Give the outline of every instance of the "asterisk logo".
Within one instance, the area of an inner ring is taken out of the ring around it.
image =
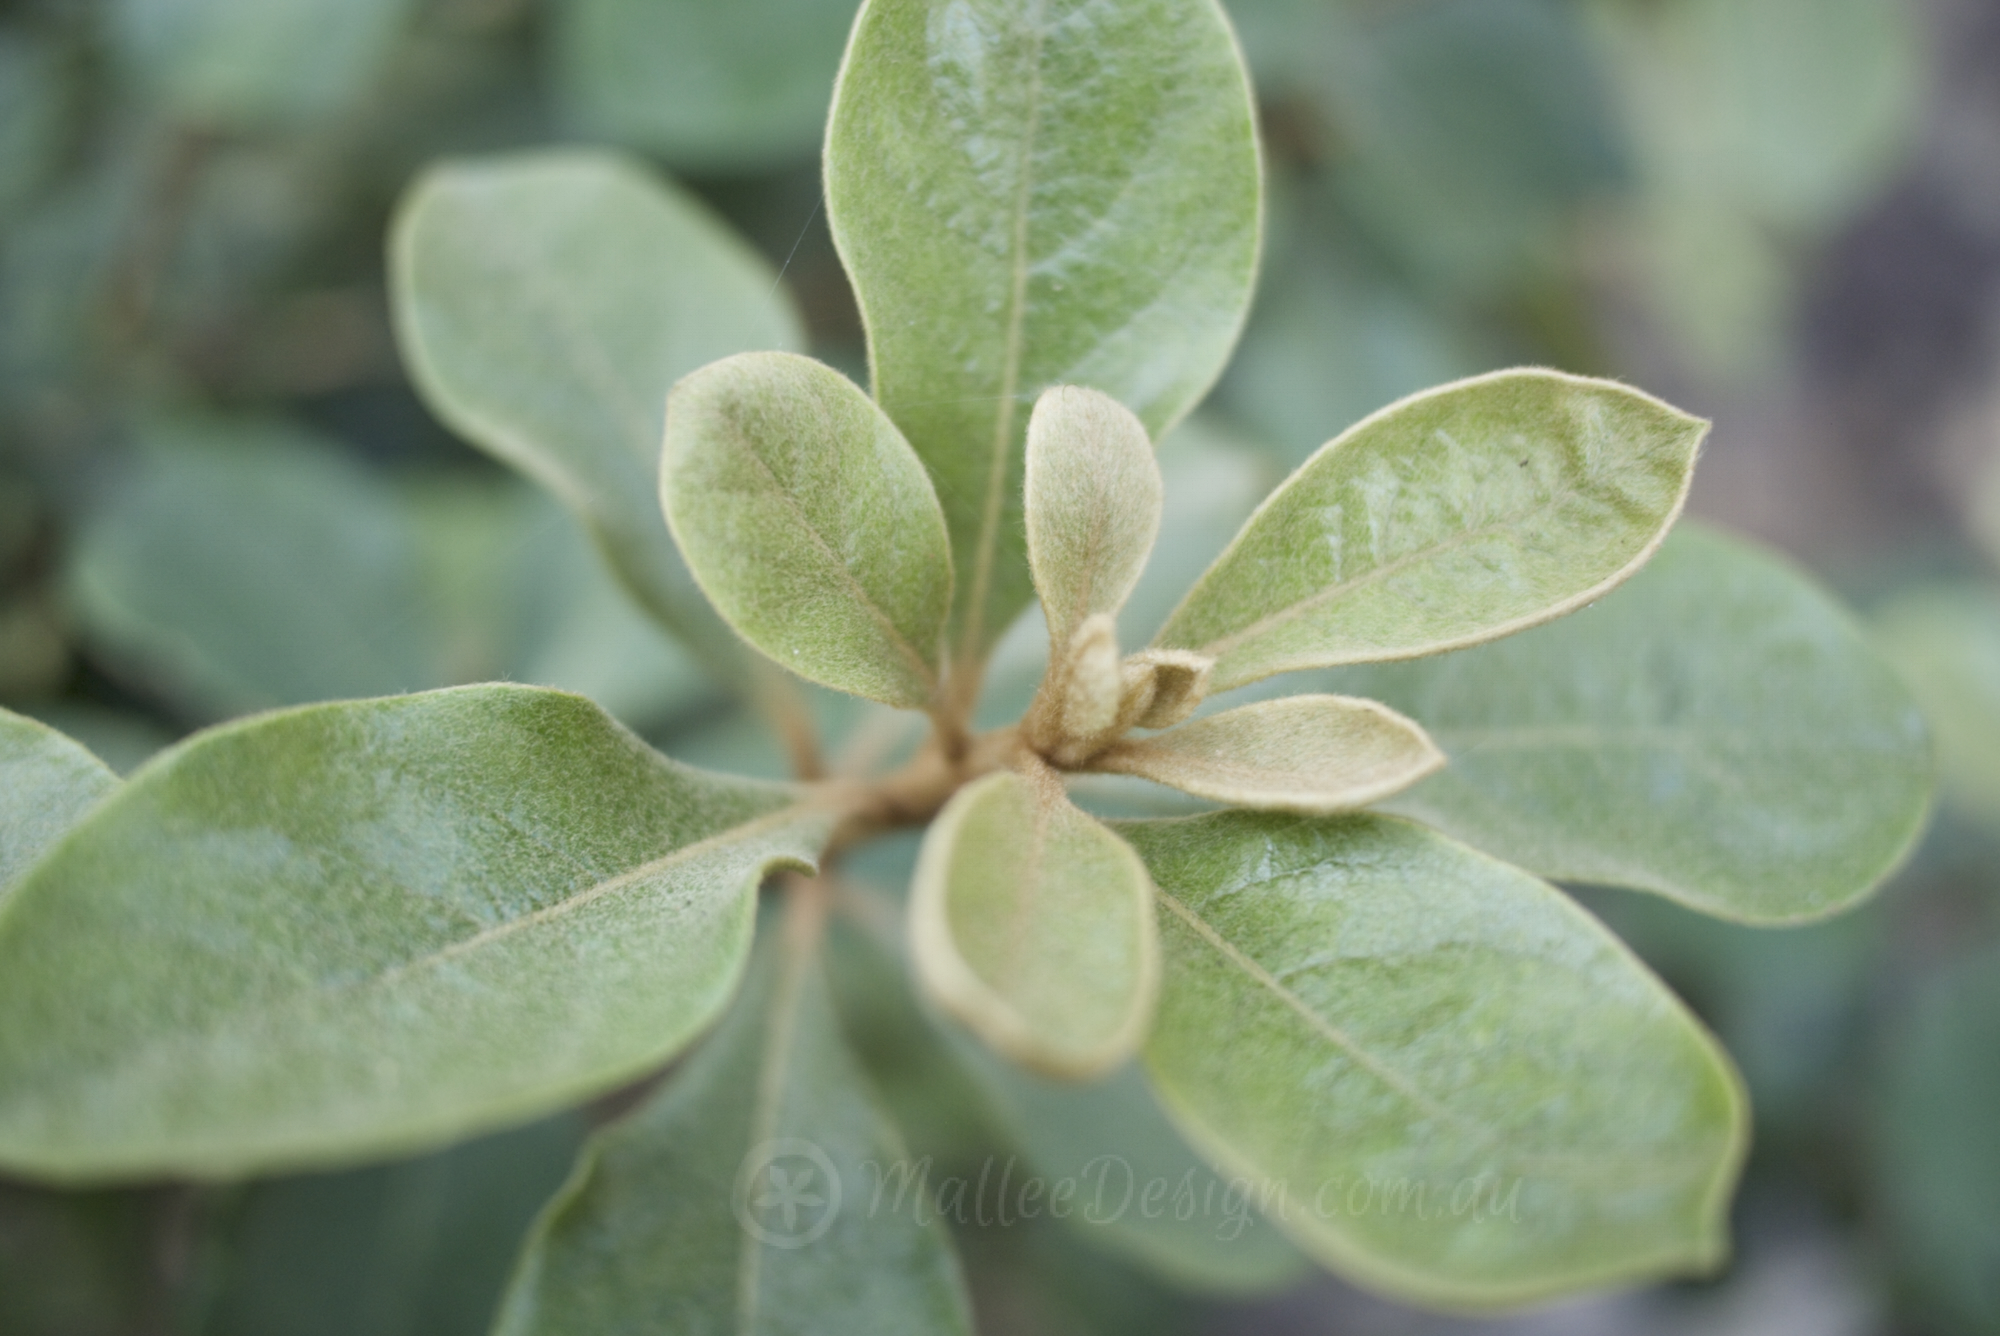
[[[757,1197],[756,1209],[767,1216],[774,1209],[782,1212],[785,1230],[796,1230],[801,1207],[822,1205],[825,1199],[817,1192],[809,1191],[817,1169],[808,1161],[795,1177],[774,1163],[768,1167],[769,1186]]]

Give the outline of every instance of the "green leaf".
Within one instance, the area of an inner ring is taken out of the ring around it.
[[[1946,800],[1979,820],[2000,823],[2000,593],[1989,582],[1921,586],[1903,591],[1871,616],[1874,645],[1900,672],[1930,723]]]
[[[1424,392],[1379,411],[1326,444],[1271,495],[1169,619],[1155,643],[1215,657],[1214,690],[1221,691],[1292,669],[1416,657],[1493,639],[1572,611],[1620,583],[1648,558],[1681,508],[1705,424],[1623,385],[1529,368],[1482,376]]]
[[[256,1181],[233,1203],[226,1235],[211,1246],[225,1258],[216,1292],[202,1297],[203,1336],[346,1336],[363,1330],[375,1336],[486,1336],[521,1244],[539,1213],[569,1174],[588,1129],[584,1117],[566,1114],[410,1160],[337,1172]]]
[[[745,353],[710,365],[680,381],[668,398],[660,494],[673,535],[710,600],[743,637],[778,663],[809,680],[896,706],[922,708],[934,699],[952,586],[951,555],[943,518],[923,467],[892,423],[850,380],[821,363],[788,353]]]
[[[1653,891],[1709,913],[1752,922],[1796,921],[1838,911],[1867,893],[1901,861],[1923,826],[1933,782],[1924,722],[1907,694],[1841,608],[1796,570],[1749,544],[1685,526],[1629,586],[1572,618],[1501,643],[1417,664],[1374,667],[1328,675],[1334,688],[1380,699],[1420,721],[1451,759],[1448,768],[1391,805],[1547,877]]]
[[[179,115],[204,124],[239,130],[288,127],[347,110],[370,88],[413,7],[411,0],[123,0],[114,8],[112,29],[122,55]]]
[[[769,266],[691,197],[620,155],[570,149],[452,162],[431,168],[404,198],[392,232],[390,266],[398,337],[411,373],[433,410],[464,437],[548,487],[585,521],[625,582],[656,617],[725,666],[734,654],[733,640],[689,580],[659,512],[656,481],[667,391],[683,374],[740,350],[802,347],[803,333]]]
[[[89,519],[76,542],[67,583],[88,640],[119,670],[178,700],[197,718],[208,719],[324,699],[364,697],[444,685],[428,640],[433,620],[420,583],[415,535],[393,492],[321,437],[284,423],[185,420],[150,425],[131,472]]]
[[[14,882],[65,832],[78,823],[95,805],[118,786],[118,778],[91,753],[59,732],[33,720],[0,708],[0,904],[4,904]]]
[[[1080,1079],[1104,1073],[1133,1054],[1149,1026],[1159,975],[1150,881],[1136,856],[1113,832],[1069,803],[1054,772],[1039,767],[1031,777],[1002,771],[960,789],[926,832],[910,895],[911,950],[919,977],[934,1000],[1008,1057],[1053,1075]]]
[[[1325,695],[1302,695],[1251,704],[1193,721],[1151,737],[1124,739],[1091,759],[1089,769],[1134,775],[1221,803],[1322,815],[1368,806],[1408,787],[1445,764],[1445,757],[1414,722],[1371,700]]]
[[[1164,1115],[1137,1064],[1126,1065],[1101,1081],[1085,1085],[1043,1079],[963,1039],[953,1045],[954,1055],[973,1073],[1006,1135],[1024,1154],[1020,1182],[1040,1179],[1044,1187],[998,1200],[1024,1218],[1054,1213],[1057,1205],[1041,1196],[1067,1180],[1077,1185],[1060,1218],[1078,1236],[1148,1267],[1175,1286],[1229,1295],[1267,1294],[1301,1279],[1309,1269],[1305,1259],[1259,1211],[1241,1184],[1219,1177],[1185,1142]]]
[[[567,0],[555,8],[554,83],[571,120],[594,137],[608,137],[656,152],[671,163],[735,172],[806,156],[818,145],[836,69],[853,17],[853,5],[835,0],[736,0],[722,7],[709,0]]]
[[[830,824],[786,788],[708,775],[665,761],[581,698],[526,687],[490,686],[281,712],[204,732],[149,763],[21,881],[0,923],[0,1166],[70,1180],[165,1173],[216,1175],[350,1160],[427,1147],[569,1104],[656,1066],[712,1020],[733,987],[748,949],[755,887],[772,867],[810,865]]]
[[[70,104],[63,82],[64,61],[55,45],[9,29],[0,29],[0,226],[11,221],[19,208],[33,196],[60,159]]]
[[[1249,84],[1225,18],[1215,0],[1138,0],[1109,7],[1077,0],[868,0],[858,19],[832,105],[825,162],[828,218],[867,326],[875,395],[930,469],[950,525],[960,586],[956,639],[959,656],[977,662],[1032,596],[1019,516],[1025,406],[1051,383],[1090,385],[1127,404],[1158,440],[1202,397],[1229,356],[1249,300],[1260,231],[1260,167]]]
[[[1163,482],[1143,425],[1117,401],[1095,390],[1064,386],[1044,391],[1029,420],[1025,459],[1025,530],[1030,563],[1054,647],[1066,645],[1078,626],[1093,614],[1116,615],[1137,583],[1158,533],[1163,504]]]
[[[1260,1203],[1305,1250],[1350,1278],[1405,1300],[1462,1309],[1518,1304],[1580,1288],[1713,1269],[1725,1255],[1725,1214],[1746,1137],[1746,1110],[1728,1059],[1666,989],[1604,929],[1551,886],[1409,822],[1372,816],[1312,819],[1237,812],[1121,826],[1160,886],[1164,970],[1159,1017],[1145,1055],[1164,1106],[1194,1144],[1259,1195]]]
[[[625,1120],[595,1137],[568,1188],[546,1213],[525,1253],[496,1328],[497,1336],[541,1336],[632,1331],[787,1333],[805,1330],[882,1333],[970,1333],[970,1315],[945,1230],[845,1045],[811,941],[787,940],[761,947],[740,999],[720,1028],[672,1079]],[[786,924],[784,937],[796,938],[797,920]]]
[[[1992,1333],[2000,1327],[2000,1141],[1992,1135],[1994,1110],[2000,1102],[2000,955],[1989,948],[1928,979],[1892,1029],[1877,1122],[1876,1185],[1893,1231],[1888,1234],[1901,1271],[1941,1331]]]

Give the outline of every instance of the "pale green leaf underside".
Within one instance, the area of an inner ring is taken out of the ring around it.
[[[1327,675],[1328,685],[1385,701],[1422,722],[1450,758],[1447,769],[1390,804],[1546,877],[1656,892],[1708,913],[1753,922],[1795,921],[1838,911],[1868,892],[1901,860],[1924,823],[1932,787],[1930,751],[1922,716],[1888,668],[1834,601],[1790,566],[1741,540],[1683,525],[1629,585],[1571,618],[1495,644],[1419,663],[1358,668]]]
[[[845,1046],[819,966],[789,941],[761,946],[737,1003],[717,1031],[660,1090],[623,1121],[596,1136],[575,1176],[532,1234],[496,1327],[497,1336],[594,1336],[615,1332],[732,1333],[741,1336],[815,1331],[921,1335],[971,1332],[968,1307],[947,1235],[930,1202],[902,1184],[911,1164]]]
[[[399,343],[412,375],[433,410],[465,438],[548,487],[586,522],[623,580],[656,617],[715,658],[732,640],[689,581],[658,510],[657,472],[666,393],[681,375],[740,351],[803,347],[804,336],[768,265],[694,199],[623,156],[594,150],[564,150],[449,162],[426,171],[401,204],[390,242],[390,270]]]
[[[1159,530],[1163,504],[1162,477],[1143,424],[1113,398],[1093,390],[1061,385],[1043,393],[1030,417],[1025,456],[1025,532],[1033,577],[1054,646],[1066,645],[1078,625],[1093,614],[1117,614],[1140,577]]]
[[[1578,1288],[1713,1268],[1725,1254],[1725,1211],[1746,1135],[1744,1103],[1726,1057],[1669,992],[1604,929],[1551,886],[1409,822],[1372,816],[1314,819],[1238,812],[1121,826],[1160,886],[1163,978],[1159,1016],[1145,1055],[1163,1102],[1187,1135],[1228,1171],[1285,1195],[1270,1213],[1305,1249],[1351,1278],[1407,1300],[1470,1308],[1518,1304]]]
[[[920,979],[933,998],[1002,1053],[1052,1075],[1087,1078],[1131,1057],[1144,1037],[1157,989],[1158,961],[1150,883],[1137,857],[1113,832],[1069,803],[1052,772],[1030,778],[1003,771],[964,788],[948,803],[927,832],[912,883],[910,921],[913,960]]]
[[[1091,385],[1130,406],[1158,440],[1208,389],[1233,347],[1250,295],[1260,227],[1260,166],[1249,86],[1225,18],[1215,0],[1143,0],[1112,6],[1076,0],[869,0],[858,19],[831,111],[825,163],[829,222],[867,325],[875,394],[930,469],[950,525],[959,578],[958,638],[966,653],[980,656],[1032,596],[1022,537],[1021,480],[1026,407],[1049,384]]]
[[[722,360],[684,378],[668,397],[660,496],[674,536],[702,588],[738,633],[779,664],[810,680],[893,705],[921,708],[934,697],[952,588],[951,555],[943,517],[922,465],[887,417],[847,378],[821,363],[790,353],[748,353]]]
[[[1650,554],[1680,510],[1706,424],[1620,384],[1530,369],[1494,373],[1423,392],[1377,412],[1324,446],[1269,498],[1177,609],[1155,641],[1161,647],[1193,649],[1217,659],[1213,689],[1223,691],[1286,670],[1417,657],[1502,636],[1577,608],[1629,576]]]
[[[119,784],[116,775],[86,749],[54,729],[6,710],[0,710],[0,904],[4,904],[14,883],[41,854]]]
[[[755,888],[772,867],[810,865],[830,823],[785,788],[711,775],[667,762],[578,696],[495,685],[283,711],[203,733],[145,766],[21,881],[0,926],[0,1166],[79,1180],[166,1172],[217,1175],[357,1159],[435,1144],[569,1104],[656,1065],[710,1022],[735,984],[748,948]]]
[[[1082,1084],[1041,1078],[961,1037],[952,1049],[978,1082],[1001,1129],[1024,1155],[1019,1184],[1039,1181],[1040,1186],[1012,1194],[1008,1207],[1037,1219],[1062,1211],[1061,1220],[1081,1237],[1150,1268],[1176,1286],[1226,1294],[1258,1294],[1282,1289],[1307,1273],[1308,1262],[1260,1212],[1252,1194],[1219,1175],[1192,1150],[1164,1116],[1138,1064],[1129,1064],[1097,1082]],[[1052,1203],[1045,1194],[1060,1190],[1064,1200]]]
[[[1445,758],[1417,724],[1372,700],[1326,695],[1300,695],[1255,703],[1191,721],[1153,736],[1123,740],[1092,759],[1089,769],[1139,776],[1201,797],[1245,807],[1324,815],[1366,806],[1398,793],[1444,765]]]

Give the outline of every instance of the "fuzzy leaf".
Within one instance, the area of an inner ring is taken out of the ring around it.
[[[949,542],[934,493],[922,466],[893,424],[850,380],[821,363],[790,353],[748,353],[720,361],[685,378],[669,395],[660,492],[672,531],[707,596],[745,639],[783,666],[815,682],[894,705],[920,709],[934,697],[953,580]]]
[[[1255,703],[1193,721],[1152,737],[1122,740],[1090,761],[1090,769],[1138,776],[1201,797],[1240,806],[1324,815],[1370,805],[1402,790],[1445,764],[1444,756],[1416,724],[1375,701],[1336,696],[1302,695]]]
[[[1305,1250],[1350,1278],[1405,1300],[1468,1309],[1518,1304],[1580,1288],[1711,1269],[1724,1257],[1726,1208],[1746,1139],[1746,1108],[1726,1056],[1666,989],[1609,933],[1551,886],[1411,823],[1372,815],[1319,819],[1235,812],[1121,826],[1160,886],[1164,969],[1160,1013],[1145,1055],[1162,1102],[1186,1135],[1229,1174],[1245,1176],[1270,1202],[1265,1209]]]
[[[1143,424],[1113,398],[1093,390],[1064,386],[1050,389],[1039,398],[1028,425],[1025,464],[1025,530],[1030,562],[1054,647],[1065,645],[1079,624],[1094,614],[1116,615],[1138,580],[1159,530],[1163,500],[1161,475]]]
[[[117,777],[90,752],[61,733],[31,719],[0,709],[0,905],[5,903],[13,883],[65,832],[75,825],[119,783]]]
[[[1797,571],[1748,543],[1684,526],[1629,586],[1571,619],[1492,646],[1411,665],[1385,665],[1327,675],[1330,686],[1386,701],[1423,723],[1451,759],[1447,769],[1391,805],[1549,878],[1654,891],[1708,913],[1751,922],[1793,922],[1837,911],[1866,894],[1901,860],[1924,824],[1932,786],[1930,753],[1923,717],[1842,609]]]
[[[1031,595],[1019,507],[1026,404],[1051,383],[1090,384],[1128,405],[1156,441],[1202,397],[1229,356],[1250,295],[1260,227],[1260,165],[1248,82],[1222,10],[1213,0],[1139,0],[1110,7],[1080,0],[869,0],[858,18],[832,108],[825,161],[828,218],[867,326],[875,394],[930,469],[950,525],[960,585],[956,640],[962,656],[980,659]]]
[[[926,833],[911,890],[910,925],[913,958],[919,977],[932,997],[1000,1052],[1051,1075],[1080,1078],[1098,1075],[1133,1055],[1149,1024],[1157,985],[1158,962],[1150,883],[1137,857],[1113,832],[1070,804],[1055,773],[1039,768],[1032,777],[1003,771],[969,785],[951,799]]]
[[[1214,690],[1221,691],[1292,669],[1416,657],[1496,638],[1570,612],[1623,581],[1648,558],[1681,508],[1705,423],[1622,385],[1533,369],[1494,373],[1425,392],[1383,409],[1325,445],[1272,494],[1170,618],[1155,643],[1215,657]]]
[[[848,1052],[819,965],[798,942],[761,947],[737,1006],[680,1072],[625,1120],[597,1135],[571,1183],[532,1235],[497,1325],[496,1336],[565,1336],[629,1331],[730,1332],[753,1336],[810,1330],[922,1335],[971,1332],[968,1307],[948,1238],[929,1201],[908,1179],[912,1165]]]
[[[691,584],[659,512],[656,483],[666,393],[679,377],[713,360],[744,350],[803,347],[803,334],[768,265],[694,199],[621,155],[569,149],[445,163],[426,172],[402,202],[391,238],[391,276],[398,336],[411,374],[433,410],[465,438],[548,487],[585,521],[625,582],[654,615],[714,661],[728,662],[734,641]]]
[[[202,733],[144,767],[20,883],[0,922],[0,1165],[65,1180],[168,1172],[211,1175],[350,1160],[426,1147],[572,1103],[657,1065],[712,1020],[735,984],[749,943],[755,888],[771,867],[809,865],[830,823],[787,788],[704,774],[663,759],[578,696],[492,685],[274,713]]]

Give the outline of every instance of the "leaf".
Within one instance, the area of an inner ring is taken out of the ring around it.
[[[59,837],[80,821],[95,805],[118,786],[118,778],[91,753],[59,732],[33,720],[0,708],[0,905],[5,903],[13,884]]]
[[[920,709],[934,698],[952,586],[951,554],[942,514],[923,468],[892,423],[845,376],[811,359],[787,353],[749,353],[723,360],[686,377],[669,395],[660,492],[672,533],[710,600],[745,639],[785,667],[810,680],[893,705]]]
[[[430,168],[404,198],[391,234],[390,269],[398,336],[409,371],[435,413],[469,441],[539,481],[581,517],[641,603],[732,677],[733,640],[689,580],[659,512],[656,484],[666,393],[678,378],[718,358],[749,349],[802,347],[803,333],[768,266],[692,197],[619,155],[570,149],[450,162]]]
[[[1404,789],[1445,764],[1445,757],[1416,724],[1375,701],[1327,695],[1302,695],[1255,703],[1187,723],[1152,737],[1122,740],[1090,760],[1089,769],[1134,775],[1205,798],[1240,806],[1323,815],[1368,806]]]
[[[806,156],[817,146],[844,41],[853,21],[853,5],[823,0],[737,0],[724,7],[701,0],[568,0],[555,8],[554,83],[571,120],[592,137],[606,137],[655,151],[671,163],[735,172]]]
[[[228,1232],[214,1249],[226,1256],[217,1292],[201,1296],[204,1336],[343,1336],[364,1330],[374,1336],[486,1336],[523,1238],[550,1197],[564,1184],[588,1129],[583,1117],[569,1113],[410,1160],[331,1173],[259,1181],[248,1186],[234,1206]]]
[[[180,701],[199,720],[324,699],[364,697],[445,685],[428,638],[433,620],[419,577],[417,539],[394,493],[322,437],[281,422],[188,419],[149,425],[144,450],[127,477],[91,515],[76,542],[67,585],[88,639],[115,667]]]
[[[958,655],[977,664],[1031,595],[1019,513],[1025,406],[1050,384],[1091,385],[1128,405],[1158,440],[1203,396],[1228,358],[1250,297],[1260,229],[1260,165],[1249,86],[1225,18],[1215,0],[1141,0],[1109,7],[1079,0],[869,0],[858,17],[831,111],[825,162],[828,220],[867,326],[874,394],[932,472],[951,531],[960,587],[955,636]]]
[[[1115,399],[1093,390],[1064,386],[1048,389],[1037,402],[1028,426],[1025,461],[1025,531],[1030,562],[1054,646],[1066,645],[1080,623],[1093,614],[1116,614],[1138,581],[1158,533],[1163,503],[1163,482],[1143,425]]]
[[[1940,1330],[1989,1333],[2000,1330],[2000,1171],[2000,1146],[1991,1133],[2000,1086],[2000,954],[1988,948],[1927,979],[1895,1024],[1887,1054],[1888,1070],[1880,1092],[1874,1170],[1900,1271]]]
[[[1228,812],[1172,821],[1121,824],[1160,888],[1164,969],[1160,1014],[1145,1057],[1163,1104],[1185,1134],[1230,1176],[1245,1179],[1260,1205],[1308,1252],[1352,1279],[1404,1300],[1465,1309],[1520,1304],[1580,1288],[1711,1269],[1723,1259],[1726,1207],[1745,1144],[1746,1109],[1726,1057],[1676,1000],[1607,932],[1552,887],[1407,821],[1371,816],[1316,819]]]
[[[1259,1212],[1240,1184],[1220,1177],[1190,1149],[1163,1114],[1137,1064],[1125,1065],[1101,1081],[1086,1085],[1042,1079],[964,1039],[953,1045],[954,1055],[973,1073],[1007,1134],[1024,1156],[1017,1183],[1041,1182],[1042,1188],[1012,1194],[1016,1215],[1053,1214],[1056,1203],[1043,1197],[1068,1181],[1076,1186],[1061,1219],[1075,1235],[1145,1266],[1175,1286],[1228,1295],[1268,1294],[1300,1280],[1309,1269],[1305,1260]]]
[[[1708,913],[1750,922],[1792,922],[1838,911],[1862,897],[1902,860],[1924,823],[1933,780],[1922,715],[1842,610],[1795,569],[1748,544],[1685,525],[1631,585],[1571,619],[1495,645],[1422,663],[1341,672],[1326,679],[1334,688],[1379,699],[1419,720],[1451,759],[1448,768],[1391,805],[1546,877],[1654,891]]]
[[[970,1317],[946,1231],[846,1047],[811,943],[790,940],[761,947],[737,1006],[680,1071],[628,1118],[596,1136],[568,1187],[546,1213],[524,1255],[496,1328],[497,1336],[542,1336],[619,1331],[774,1333],[813,1330],[883,1333],[970,1333]]]
[[[1903,591],[1872,615],[1872,642],[1897,669],[1931,723],[1945,799],[1953,805],[1984,822],[2000,822],[2000,594],[1988,583],[1920,585]]]
[[[910,934],[916,972],[932,998],[1000,1052],[1039,1071],[1076,1080],[1099,1075],[1133,1055],[1148,1028],[1159,978],[1150,883],[1136,856],[1114,833],[1068,803],[1056,774],[1041,767],[1031,777],[1003,771],[967,786],[954,795],[927,831],[911,889]]]
[[[1625,386],[1536,369],[1492,373],[1425,392],[1378,411],[1322,448],[1271,495],[1172,615],[1155,642],[1162,647],[1190,649],[1217,659],[1212,690],[1223,691],[1287,670],[1422,656],[1492,639],[1568,613],[1622,582],[1649,557],[1680,510],[1705,424]]]
[[[659,757],[581,698],[530,688],[491,686],[293,710],[206,731],[149,763],[21,882],[0,924],[0,1166],[67,1181],[159,1173],[218,1175],[347,1161],[421,1149],[570,1104],[656,1066],[711,1021],[734,986],[748,948],[755,887],[772,867],[809,865],[829,827],[829,816],[797,805],[795,790],[695,772]]]
[[[242,130],[291,127],[349,109],[373,84],[412,8],[411,0],[121,0],[113,9],[112,29],[122,55],[178,114],[205,125]]]
[[[12,221],[18,209],[31,198],[59,161],[72,102],[63,85],[64,62],[56,45],[10,29],[6,30],[0,30],[0,226]]]

